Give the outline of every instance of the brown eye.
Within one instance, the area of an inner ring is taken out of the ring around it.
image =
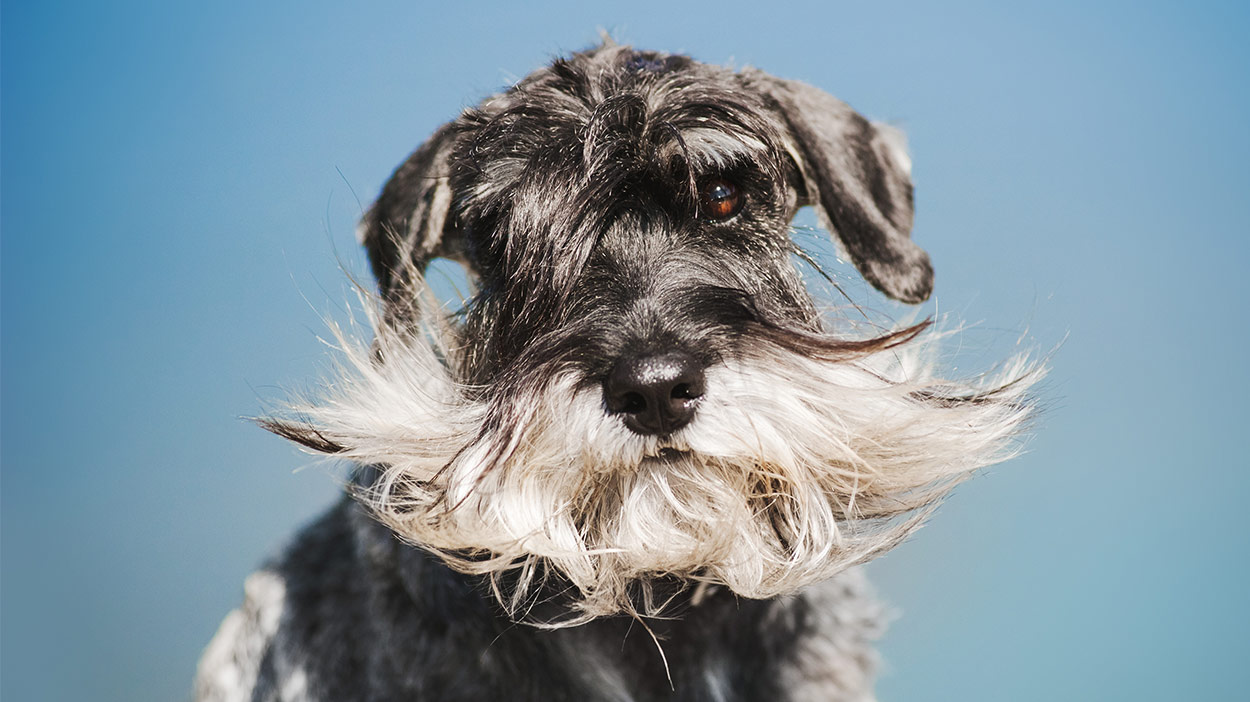
[[[737,214],[744,203],[744,199],[738,187],[733,183],[722,178],[714,178],[704,182],[700,192],[700,215],[715,220],[725,220]]]

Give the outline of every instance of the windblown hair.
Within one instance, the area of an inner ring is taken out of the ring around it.
[[[502,605],[516,618],[533,615],[535,604],[553,599],[567,606],[562,624],[615,613],[660,614],[677,584],[718,583],[747,598],[773,598],[835,574],[899,543],[959,479],[1016,451],[1015,435],[1029,410],[1025,392],[1040,373],[1020,360],[993,375],[966,382],[943,379],[933,368],[935,334],[920,324],[884,334],[830,333],[796,267],[790,226],[797,209],[810,204],[865,280],[893,299],[915,304],[929,296],[934,276],[927,253],[910,239],[913,200],[909,158],[898,130],[869,121],[835,98],[811,86],[748,69],[741,72],[607,43],[542,69],[438,130],[397,169],[360,225],[382,299],[366,304],[374,335],[336,332],[343,366],[320,399],[295,404],[288,417],[265,420],[266,427],[311,449],[358,464],[357,495],[395,533],[463,571],[488,576]],[[673,432],[636,433],[605,401],[606,380],[624,359],[671,351],[686,353],[707,377],[693,420]],[[480,289],[453,325],[426,299],[425,264],[435,256],[464,261]],[[699,187],[731,181],[746,205],[728,218],[701,212]]]
[[[769,598],[795,591],[890,549],[911,533],[951,487],[977,469],[1005,459],[1019,450],[1018,434],[1031,409],[1026,392],[1043,371],[1020,357],[992,374],[969,381],[944,380],[932,369],[939,333],[922,324],[858,340],[771,328],[758,328],[751,343],[710,369],[698,420],[669,437],[636,435],[604,410],[601,390],[556,367],[511,384],[510,392],[490,393],[459,381],[453,330],[429,303],[401,314],[368,300],[365,311],[375,333],[371,345],[360,330],[331,326],[343,359],[320,399],[296,401],[284,417],[261,420],[264,426],[311,449],[367,468],[356,496],[401,538],[441,556],[457,570],[486,575],[511,616],[523,619],[539,598],[552,597],[552,584],[568,607],[566,617],[541,623],[562,626],[616,613],[661,615],[672,592],[660,582],[721,584],[745,598]],[[429,299],[430,292],[419,274],[411,276],[409,300]]]

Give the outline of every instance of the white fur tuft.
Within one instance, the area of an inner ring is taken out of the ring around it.
[[[202,656],[197,670],[195,699],[204,702],[242,702],[253,699],[252,691],[255,686],[262,657],[278,629],[283,611],[286,592],[284,581],[273,572],[262,570],[249,575],[245,583],[245,604],[227,616]]]

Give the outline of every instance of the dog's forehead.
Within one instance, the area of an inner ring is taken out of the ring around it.
[[[527,175],[545,177],[556,174],[591,176],[597,164],[610,163],[615,169],[640,168],[679,159],[696,172],[712,171],[745,161],[771,165],[784,150],[784,126],[757,92],[749,88],[739,74],[728,68],[700,63],[687,56],[606,46],[557,60],[466,113],[462,126],[466,137],[460,159],[476,181],[471,191],[479,197],[499,194]]]
[[[551,64],[533,72],[504,94],[527,93],[539,89],[553,90],[592,106],[614,94],[634,92],[661,98],[674,89],[681,89],[697,82],[709,87],[733,88],[735,72],[727,68],[699,62],[685,55],[636,50],[630,47],[607,45],[553,60]]]

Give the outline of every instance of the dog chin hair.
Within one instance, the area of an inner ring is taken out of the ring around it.
[[[514,618],[525,618],[544,581],[559,580],[571,594],[566,616],[531,623],[566,626],[609,614],[659,615],[670,596],[654,588],[656,582],[717,583],[746,598],[770,598],[796,591],[892,548],[917,528],[944,494],[973,471],[1010,457],[1020,449],[1019,433],[1032,410],[1027,391],[1044,373],[1042,366],[1019,356],[994,373],[968,381],[943,380],[934,369],[939,331],[905,334],[894,344],[864,344],[864,351],[839,358],[813,357],[761,338],[707,371],[707,388],[693,421],[670,437],[638,436],[605,410],[601,390],[569,371],[552,374],[545,384],[509,399],[503,422],[497,400],[456,382],[446,346],[449,332],[435,314],[386,318],[380,302],[365,301],[374,340],[365,342],[364,330],[330,325],[342,357],[320,397],[294,401],[283,416],[260,420],[263,426],[308,448],[373,470],[355,489],[358,498],[400,537],[438,555],[459,571],[489,575],[498,599]]]

